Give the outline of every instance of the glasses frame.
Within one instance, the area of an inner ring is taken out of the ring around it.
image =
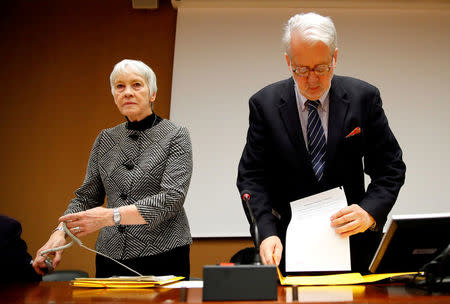
[[[333,63],[334,59],[332,56],[332,59],[331,63],[327,66],[327,70],[326,71],[322,73],[317,71],[316,68],[318,68],[320,66],[324,66],[327,64],[321,64],[317,65],[313,68],[312,69],[308,67],[304,66],[302,66],[302,68],[306,68],[308,69],[308,73],[304,75],[298,73],[298,69],[301,67],[295,67],[290,59],[290,66],[292,71],[296,76],[301,77],[308,77],[312,71],[318,76],[322,76],[326,75],[330,71],[333,66]]]

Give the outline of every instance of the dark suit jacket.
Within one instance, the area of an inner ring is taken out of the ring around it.
[[[261,241],[269,236],[278,235],[284,243],[286,229],[291,217],[290,202],[311,195],[339,186],[343,186],[349,205],[356,203],[373,216],[376,221],[378,229],[381,230],[404,182],[406,169],[402,157],[402,152],[390,128],[382,107],[382,103],[378,89],[367,83],[353,78],[334,75],[331,82],[326,160],[323,178],[318,182],[312,169],[310,157],[303,137],[295,95],[294,82],[292,78],[272,84],[264,88],[251,97],[249,102],[250,112],[247,140],[239,165],[237,185],[240,191],[245,189],[252,192],[251,206],[256,218]],[[369,231],[351,237],[352,270],[366,272],[371,259],[379,241],[380,233]],[[361,128],[361,134],[345,138],[356,126]],[[370,176],[371,181],[366,191],[364,181],[364,172]]]
[[[0,283],[31,282],[36,282],[41,281],[41,276],[35,272],[31,264],[32,259],[27,250],[27,246],[25,242],[21,237],[22,229],[21,224],[16,220],[7,216],[0,214],[0,259],[2,262],[3,267],[2,268],[3,272],[0,278]]]

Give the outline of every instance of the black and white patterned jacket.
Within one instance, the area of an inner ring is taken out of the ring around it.
[[[163,119],[153,127],[141,131],[128,129],[124,123],[102,131],[96,139],[92,149],[85,178],[81,187],[74,192],[76,196],[70,203],[65,214],[83,211],[104,204],[105,194],[107,198],[107,207],[111,208],[134,204],[147,223],[142,225],[107,226],[100,230],[96,245],[97,250],[116,259],[127,259],[159,254],[174,248],[192,243],[189,225],[183,205],[188,189],[192,172],[192,150],[188,129],[176,125],[168,120]]]

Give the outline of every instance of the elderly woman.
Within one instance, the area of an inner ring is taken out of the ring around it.
[[[70,203],[63,216],[58,219],[60,223],[44,246],[38,250],[33,265],[37,273],[44,274],[46,266],[44,257],[40,255],[41,251],[65,244],[65,233],[62,228],[63,221],[74,235],[81,237],[101,229],[95,246],[98,251],[115,259],[144,275],[162,275],[171,274],[189,277],[190,269],[189,254],[192,241],[188,222],[183,205],[189,186],[192,170],[192,152],[190,139],[187,129],[176,125],[170,121],[159,117],[153,113],[153,103],[156,98],[156,76],[149,66],[140,61],[124,60],[116,64],[110,76],[111,89],[116,106],[127,121],[112,128],[101,131],[94,143],[90,156],[84,181],[80,188],[75,191],[76,196]],[[125,268],[102,256],[97,254],[96,259],[96,277],[109,277],[115,275],[136,275]],[[55,252],[52,266],[56,267],[60,261],[62,252]],[[106,208],[102,206],[106,195],[107,199]]]

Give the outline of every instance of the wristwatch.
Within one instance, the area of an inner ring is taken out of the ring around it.
[[[121,217],[120,213],[118,208],[114,208],[113,213],[113,219],[115,223],[116,226],[120,225]]]

